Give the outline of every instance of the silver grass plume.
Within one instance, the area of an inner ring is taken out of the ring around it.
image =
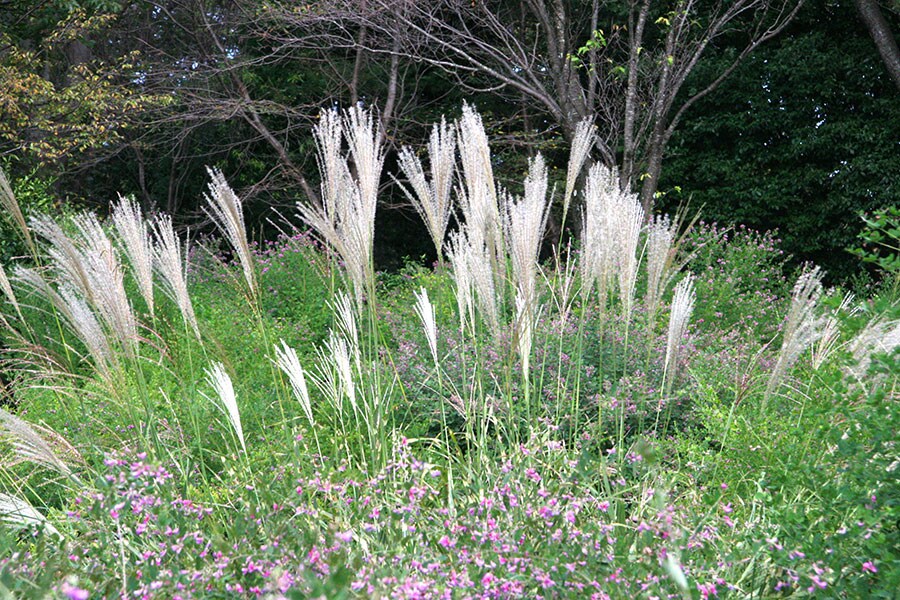
[[[588,158],[595,141],[595,133],[596,129],[590,118],[586,118],[577,125],[571,146],[567,172],[565,192],[563,199],[563,219],[567,215],[577,180]]]
[[[91,294],[85,294],[85,298],[92,301],[93,306],[110,332],[117,338],[128,353],[133,355],[138,341],[136,318],[125,288],[123,269],[114,247],[95,214],[85,213],[72,218],[79,235],[76,239],[82,265],[91,289]]]
[[[29,228],[23,213],[13,191],[9,181],[4,171],[0,167],[0,205],[6,213],[10,215],[20,234],[33,254],[36,254],[36,248]]]
[[[59,291],[53,288],[36,269],[17,266],[14,272],[15,279],[42,297],[53,306],[67,326],[85,346],[97,371],[103,378],[108,380],[117,364],[116,356],[110,346],[109,341],[93,310],[84,299],[67,285],[62,286]]]
[[[504,252],[500,219],[498,197],[492,169],[490,148],[481,117],[470,105],[464,103],[461,118],[458,123],[458,145],[462,169],[462,186],[458,192],[459,203],[470,243],[476,247],[481,244],[487,245],[492,265],[499,265]]]
[[[47,215],[38,215],[30,219],[32,229],[49,243],[46,253],[55,269],[60,280],[65,281],[82,295],[89,303],[94,304],[93,291],[90,278],[86,271],[82,255],[75,243],[63,230],[59,223]]]
[[[620,300],[626,316],[630,317],[639,261],[638,248],[644,217],[644,213],[636,194],[625,192],[620,189],[617,172],[597,162],[589,171],[585,187],[585,212],[583,230],[584,247],[582,261],[582,294],[585,299],[597,282],[601,307],[605,302],[607,290],[614,282],[618,283]]]
[[[346,293],[339,291],[336,296],[335,301],[329,305],[335,316],[339,332],[348,345],[349,350],[358,371],[361,372],[361,356],[359,331],[354,310],[350,298]]]
[[[679,351],[682,341],[696,301],[693,282],[693,276],[689,275],[676,284],[670,310],[664,372],[665,388],[670,387],[675,378]]]
[[[549,203],[547,197],[547,168],[543,157],[539,154],[529,163],[529,172],[524,183],[524,196],[520,199],[514,199],[507,196],[504,206],[504,220],[509,255],[511,259],[513,278],[518,291],[525,303],[525,309],[531,312],[536,302],[536,290],[539,255],[549,213]]]
[[[163,215],[156,218],[152,224],[155,241],[153,248],[154,262],[154,268],[161,277],[163,292],[177,305],[186,324],[190,326],[199,341],[201,338],[198,325],[188,290],[186,279],[187,264],[182,258],[182,245],[175,234],[170,215]]]
[[[822,319],[816,315],[817,304],[822,292],[821,282],[823,275],[818,266],[800,275],[793,289],[791,304],[783,328],[783,340],[776,364],[771,374],[765,391],[764,402],[776,391],[786,373],[802,353],[820,338],[822,331]]]
[[[131,266],[132,272],[151,317],[154,313],[153,278],[153,254],[151,241],[146,222],[143,218],[138,204],[133,198],[120,196],[119,201],[114,207],[111,216],[117,235],[118,239]]]
[[[399,166],[406,176],[412,191],[407,190],[406,186],[401,187],[425,223],[436,249],[438,258],[442,257],[443,243],[450,216],[456,146],[455,131],[442,117],[440,125],[434,124],[430,138],[428,149],[430,164],[430,182],[426,177],[421,161],[411,148],[405,146],[399,151],[398,160]]]
[[[4,439],[11,444],[16,455],[19,460],[30,462],[44,467],[77,481],[77,478],[66,463],[61,460],[44,438],[40,436],[30,424],[22,419],[0,408],[0,439]]]
[[[612,236],[611,221],[608,206],[606,190],[617,183],[613,172],[598,161],[590,168],[585,182],[581,240],[583,245],[580,263],[582,285],[581,289],[582,299],[586,302],[595,285],[599,285],[600,304],[602,308],[605,302],[605,293],[612,269],[611,264],[610,240]]]
[[[473,280],[470,268],[469,247],[464,232],[459,231],[452,233],[448,247],[448,257],[456,289],[456,298],[461,332],[465,329],[466,322],[470,321],[474,313]]]
[[[2,264],[0,264],[0,289],[6,297],[8,301],[14,308],[19,317],[19,319],[24,321],[19,304],[13,289]]]
[[[252,255],[248,241],[243,212],[242,202],[229,185],[219,169],[206,167],[211,180],[209,186],[209,194],[204,194],[207,204],[204,210],[222,232],[232,247],[240,262],[243,270],[245,280],[251,297],[256,297],[258,291]]]
[[[289,346],[284,340],[281,340],[281,346],[275,346],[276,360],[276,364],[287,376],[291,384],[293,392],[309,422],[310,426],[314,426],[314,419],[312,411],[311,402],[304,370],[294,349]]]
[[[374,285],[373,260],[374,224],[378,188],[384,157],[381,131],[370,113],[359,107],[348,110],[342,123],[336,111],[324,111],[314,131],[319,167],[322,172],[322,205],[297,204],[302,219],[315,229],[322,240],[336,251],[346,267],[358,306],[362,305],[367,285]],[[342,131],[348,142],[356,176],[351,175],[347,159],[340,154]]]
[[[516,316],[518,348],[526,377],[528,376],[533,333],[538,311],[537,276],[540,249],[549,212],[549,203],[547,199],[547,169],[543,157],[539,154],[530,162],[529,173],[524,183],[524,196],[516,201],[508,197],[504,205],[506,236],[512,267],[513,279],[516,286]]]
[[[838,341],[840,334],[838,317],[841,313],[846,312],[851,316],[858,312],[858,307],[850,308],[855,298],[853,293],[847,292],[844,296],[839,306],[824,319],[824,322],[819,340],[813,345],[811,362],[814,369],[817,370],[826,362],[835,349],[839,346]]]
[[[615,222],[615,231],[614,262],[616,266],[618,277],[620,300],[623,306],[626,318],[630,318],[634,297],[634,293],[640,257],[638,251],[640,236],[644,221],[644,212],[636,194],[620,193],[614,208]]]
[[[44,527],[45,531],[53,535],[62,537],[60,532],[40,513],[29,503],[25,500],[5,493],[0,493],[0,521],[15,526],[29,527],[32,526],[40,526]]]
[[[858,381],[862,381],[868,371],[873,355],[877,353],[892,353],[900,344],[900,319],[896,320],[885,321],[879,318],[875,318],[866,325],[854,338],[849,345],[849,349],[852,354],[855,364],[847,369]]]
[[[674,251],[673,247],[677,233],[678,227],[677,223],[672,223],[668,215],[652,217],[646,228],[646,254],[647,290],[644,300],[647,310],[648,322],[652,322],[658,309],[660,301],[665,289],[674,273]]]
[[[240,415],[231,378],[226,372],[222,363],[214,362],[205,371],[209,385],[215,390],[217,399],[213,399],[213,403],[225,414],[245,454],[247,451],[244,438]]]
[[[92,308],[76,293],[69,288],[64,286],[59,291],[58,296],[60,303],[57,307],[60,313],[68,323],[69,327],[84,345],[92,359],[94,366],[107,381],[118,366],[117,354],[113,351],[108,338],[96,316]]]
[[[421,321],[435,366],[439,364],[437,346],[437,331],[435,313],[434,307],[430,300],[426,289],[423,287],[414,293],[416,300],[415,307],[415,311]]]

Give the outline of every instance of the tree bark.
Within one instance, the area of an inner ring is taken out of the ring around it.
[[[898,90],[900,90],[900,49],[876,0],[855,0],[856,5],[862,19],[882,59],[884,65]]]

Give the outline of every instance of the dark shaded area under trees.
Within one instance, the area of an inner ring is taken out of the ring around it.
[[[659,208],[671,211],[685,202],[708,220],[779,229],[788,253],[823,265],[838,279],[848,279],[861,268],[845,250],[861,227],[858,213],[900,203],[900,89],[892,81],[891,47],[884,26],[898,39],[900,12],[896,1],[809,0],[791,21],[797,3],[757,0],[738,3],[747,10],[722,19],[737,3],[585,0],[464,3],[446,0],[426,4],[375,0],[329,0],[306,4],[241,0],[79,0],[0,1],[0,163],[10,174],[26,207],[104,206],[119,194],[133,194],[145,209],[172,212],[195,232],[207,226],[198,208],[207,180],[205,165],[218,166],[247,200],[248,222],[259,237],[271,235],[272,209],[292,217],[294,204],[316,194],[317,175],[310,129],[322,107],[360,102],[380,107],[389,153],[385,171],[396,174],[395,156],[401,145],[423,146],[431,122],[456,116],[464,99],[477,105],[493,138],[495,170],[514,190],[529,155],[542,151],[561,180],[572,126],[592,113],[601,135],[593,158],[623,165],[622,180]],[[378,263],[387,269],[429,253],[428,237],[392,181],[385,179],[378,228]],[[0,254],[16,252],[4,230]],[[880,30],[861,16],[880,15]]]

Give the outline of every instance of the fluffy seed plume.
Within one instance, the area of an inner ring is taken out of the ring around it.
[[[524,196],[520,199],[507,198],[504,204],[504,218],[508,249],[512,264],[513,278],[527,314],[533,314],[536,297],[537,271],[540,250],[549,212],[549,203],[547,199],[547,169],[543,157],[539,154],[530,162],[528,175],[524,183]]]
[[[80,260],[91,290],[90,295],[85,294],[86,299],[92,300],[92,304],[109,332],[119,340],[127,352],[133,353],[138,340],[137,331],[137,322],[125,288],[123,268],[113,245],[94,213],[84,213],[73,218],[73,222],[79,234],[75,241],[79,250]]]
[[[216,393],[217,400],[213,400],[214,404],[225,414],[245,454],[247,451],[244,438],[240,416],[232,381],[221,363],[215,362],[205,370],[207,381]]]
[[[13,223],[31,251],[32,253],[36,254],[36,248],[29,228],[23,213],[13,191],[9,181],[4,171],[0,167],[0,206],[12,219]]]
[[[404,192],[419,213],[426,225],[436,249],[438,257],[442,256],[443,243],[451,211],[451,196],[455,164],[455,153],[456,147],[455,130],[442,118],[441,123],[433,126],[428,147],[431,179],[427,179],[420,159],[410,147],[401,148],[398,158],[399,165],[406,176],[412,191],[402,186]]]
[[[422,323],[433,359],[436,365],[438,364],[437,339],[437,331],[434,307],[430,300],[426,289],[423,287],[414,294],[416,299],[415,310]]]
[[[463,232],[457,231],[451,237],[448,247],[448,256],[456,289],[456,298],[461,331],[465,329],[465,324],[469,321],[474,310],[473,295],[473,285],[471,272],[469,267],[470,261],[468,254],[468,245]]]
[[[204,195],[207,203],[206,212],[225,236],[240,261],[250,296],[255,297],[257,293],[256,278],[252,255],[247,237],[241,199],[236,195],[219,169],[206,168],[211,180],[209,184],[209,194]]]
[[[692,275],[683,279],[676,285],[671,305],[664,370],[666,383],[670,385],[674,380],[676,372],[679,349],[695,304],[695,295]]]
[[[838,346],[838,340],[840,335],[838,315],[844,312],[851,316],[858,312],[858,307],[850,307],[855,298],[854,294],[848,292],[844,296],[839,306],[830,314],[825,318],[820,337],[813,347],[812,352],[812,367],[817,370],[826,362],[833,352]]]
[[[57,536],[61,535],[59,531],[40,513],[29,503],[25,500],[5,493],[0,493],[0,521],[4,522],[11,525],[24,527],[39,526],[44,527],[45,531]]]
[[[111,215],[118,239],[129,261],[134,278],[151,316],[154,314],[153,279],[153,257],[151,241],[148,232],[147,224],[143,218],[137,202],[132,198],[120,196],[119,201],[114,207]]]
[[[322,205],[297,204],[300,215],[340,257],[345,266],[356,297],[357,305],[361,307],[368,283],[373,285],[374,272],[373,261],[374,223],[381,169],[383,164],[382,132],[370,113],[359,107],[348,110],[342,123],[336,111],[324,111],[314,132],[319,166],[322,173]],[[340,152],[342,137],[346,137],[357,176],[351,176],[347,159]]]
[[[821,280],[824,275],[817,266],[800,275],[793,289],[791,305],[783,327],[783,340],[776,364],[769,378],[764,398],[764,403],[776,391],[786,373],[803,352],[819,339],[822,332],[822,319],[816,315],[817,304],[822,292]]]
[[[154,261],[154,267],[162,279],[162,288],[164,292],[178,307],[186,324],[190,326],[199,341],[201,338],[198,325],[188,290],[186,279],[187,264],[182,260],[182,245],[175,234],[170,215],[164,215],[155,219],[152,225],[155,241],[153,249]]]
[[[31,425],[22,419],[0,408],[0,439],[4,439],[11,444],[16,455],[19,460],[30,462],[47,468],[67,477],[75,478],[72,471],[57,455],[46,441],[34,429]]]
[[[565,192],[563,200],[563,212],[564,218],[568,211],[578,178],[588,157],[595,140],[595,127],[590,119],[585,119],[577,125],[570,151],[570,155],[567,172]]]
[[[668,216],[655,216],[648,224],[646,230],[646,255],[647,291],[644,299],[648,316],[648,322],[652,322],[658,308],[660,300],[673,273],[673,246],[679,225],[672,223]]]
[[[20,319],[20,320],[24,320],[22,316],[21,310],[13,289],[4,269],[2,264],[0,264],[0,288],[6,297],[8,301],[14,308]]]
[[[492,264],[499,263],[504,251],[502,236],[498,197],[493,174],[490,148],[481,117],[470,105],[464,103],[461,118],[458,124],[458,144],[462,168],[463,185],[458,192],[459,203],[470,242],[475,248],[483,244],[488,248]]]
[[[900,320],[885,321],[879,318],[875,318],[866,325],[849,344],[849,348],[856,363],[847,370],[858,380],[862,381],[868,371],[873,355],[880,353],[891,353],[900,345]]]
[[[280,341],[281,346],[275,346],[276,360],[276,364],[287,376],[291,384],[294,395],[301,407],[311,426],[314,426],[314,419],[312,411],[310,395],[308,389],[304,370],[294,349],[289,346],[284,340]]]

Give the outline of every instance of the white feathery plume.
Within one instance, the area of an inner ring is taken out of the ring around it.
[[[885,321],[879,318],[875,318],[866,325],[854,338],[849,345],[855,364],[847,369],[857,380],[862,381],[868,371],[873,355],[877,353],[892,353],[900,344],[900,319],[896,320]]]
[[[670,310],[664,372],[664,379],[669,384],[674,380],[676,373],[679,349],[695,304],[695,295],[692,275],[689,275],[676,284]]]
[[[175,234],[170,216],[163,215],[156,218],[152,224],[155,240],[153,251],[154,257],[154,267],[162,279],[162,288],[165,294],[178,306],[184,320],[192,329],[198,340],[202,339],[188,290],[186,279],[187,264],[182,258],[182,245]]]
[[[851,316],[857,313],[859,308],[850,306],[853,302],[855,298],[853,293],[847,292],[844,296],[839,306],[830,314],[825,318],[820,337],[813,347],[811,361],[813,367],[816,371],[822,366],[832,353],[838,346],[838,341],[840,333],[838,316],[843,312],[847,312]]]
[[[384,155],[381,130],[370,113],[358,106],[346,112],[342,127],[349,146],[349,154],[352,158],[356,177],[352,176],[346,159],[340,153],[341,129],[336,111],[324,111],[314,132],[318,155],[319,166],[322,171],[322,205],[310,205],[298,204],[298,210],[302,219],[315,229],[322,240],[336,251],[344,263],[353,286],[357,304],[361,307],[367,285],[374,278],[373,267],[374,223],[377,201],[377,195]]]
[[[116,356],[110,345],[109,340],[93,310],[78,294],[68,287],[64,286],[55,297],[60,304],[55,304],[60,313],[68,323],[69,327],[84,345],[92,359],[95,367],[102,376],[108,379],[118,362]]]
[[[16,526],[22,526],[26,527],[35,526],[43,526],[48,533],[58,536],[61,536],[60,532],[40,513],[29,503],[23,499],[4,493],[0,493],[0,521]]]
[[[226,415],[238,439],[245,454],[247,453],[240,416],[232,381],[221,362],[213,362],[206,370],[207,381],[215,391],[218,401],[213,400],[214,404]]]
[[[618,202],[614,205],[615,223],[615,237],[616,243],[614,247],[615,258],[614,263],[617,268],[620,298],[626,317],[630,317],[633,304],[635,286],[637,277],[639,260],[638,248],[644,220],[644,212],[636,194],[621,193],[618,197]]]
[[[601,307],[605,306],[606,292],[610,280],[614,272],[613,259],[614,255],[612,251],[614,232],[610,190],[618,190],[618,180],[615,172],[598,162],[590,168],[586,179],[584,193],[584,209],[582,236],[583,249],[581,257],[582,297],[586,302],[596,282],[599,288],[599,299]]]
[[[673,260],[674,256],[673,247],[678,227],[677,223],[673,224],[669,217],[665,215],[652,218],[646,228],[646,252],[647,290],[644,301],[647,308],[648,322],[652,322],[666,287],[673,274]]]
[[[564,218],[568,212],[571,200],[573,196],[578,177],[582,170],[595,140],[595,127],[590,118],[586,118],[577,125],[571,146],[567,172],[565,192],[563,199],[563,212]]]
[[[338,328],[342,337],[346,342],[348,346],[349,356],[352,358],[358,372],[361,372],[361,356],[359,332],[355,314],[352,303],[349,297],[346,293],[339,291],[334,302],[330,304],[330,306],[335,315]]]
[[[436,366],[438,365],[437,336],[437,331],[435,313],[434,307],[430,300],[426,289],[423,286],[420,290],[414,293],[416,299],[415,310],[422,323],[432,357]]]
[[[470,105],[464,103],[461,118],[458,124],[458,141],[463,177],[463,187],[457,192],[470,244],[474,247],[485,244],[489,250],[492,265],[499,263],[504,252],[500,219],[498,196],[493,175],[490,148],[481,117]]]
[[[99,374],[107,380],[117,363],[115,354],[112,350],[107,336],[91,308],[83,298],[68,285],[63,285],[59,292],[52,287],[36,269],[17,266],[14,272],[15,279],[35,292],[51,304],[67,326],[85,346]]]
[[[473,285],[473,279],[470,268],[469,249],[465,234],[457,230],[451,237],[448,247],[448,256],[456,289],[456,298],[461,331],[465,328],[465,324],[472,315],[474,310]]]
[[[4,170],[0,167],[0,205],[6,213],[11,216],[13,221],[32,253],[36,253],[36,248],[24,215],[12,189]]]
[[[219,169],[206,167],[211,180],[209,186],[209,194],[204,194],[207,204],[204,210],[224,234],[241,263],[246,283],[251,296],[255,297],[258,292],[252,254],[248,242],[241,200],[234,192]]]
[[[83,296],[90,301],[109,331],[116,336],[129,354],[134,352],[138,340],[136,319],[125,288],[123,269],[111,241],[94,213],[85,213],[72,218],[79,235],[76,240],[81,263],[91,289],[90,293]]]
[[[428,147],[431,177],[430,182],[426,177],[421,161],[414,151],[408,147],[403,147],[398,156],[398,162],[412,189],[412,193],[403,186],[401,188],[419,213],[426,225],[436,249],[438,257],[442,256],[443,243],[451,211],[451,196],[455,164],[455,152],[456,148],[455,131],[442,117],[440,125],[434,123]]]
[[[320,360],[319,369],[320,377],[313,379],[321,392],[329,399],[340,415],[343,415],[344,402],[345,398],[349,402],[355,413],[359,413],[355,381],[353,375],[353,363],[350,346],[344,337],[332,331],[323,349],[318,350]]]
[[[539,154],[529,163],[529,173],[524,182],[524,196],[517,200],[507,197],[504,203],[504,209],[507,245],[512,264],[513,279],[524,304],[524,309],[531,315],[537,300],[536,295],[537,273],[540,249],[549,213],[549,203],[547,199],[547,169],[543,157]]]
[[[133,198],[120,196],[119,201],[114,207],[111,216],[119,241],[129,261],[136,282],[151,316],[154,314],[153,278],[153,257],[151,241],[148,233],[147,224],[143,218],[138,204]]]
[[[2,264],[0,264],[0,288],[9,302],[14,308],[19,317],[20,320],[24,320],[21,311],[20,307],[13,289],[7,276]]]
[[[37,234],[45,239],[50,245],[46,252],[60,279],[66,282],[81,294],[89,303],[94,304],[93,291],[90,278],[85,269],[82,255],[73,240],[66,235],[59,223],[47,215],[37,215],[30,219],[31,227]]]
[[[791,305],[783,327],[783,340],[776,364],[771,374],[765,391],[764,402],[776,391],[786,373],[803,352],[819,339],[822,332],[823,320],[816,315],[817,304],[822,292],[821,280],[824,275],[817,266],[800,275],[793,289]]]
[[[11,444],[16,455],[21,460],[43,466],[65,476],[74,478],[72,471],[56,454],[47,442],[33,429],[31,425],[22,419],[0,408],[0,439],[5,439]]]
[[[275,346],[276,358],[276,364],[289,378],[293,391],[295,397],[298,401],[311,426],[315,425],[311,405],[311,401],[308,389],[304,370],[294,349],[289,346],[284,340],[281,340],[281,346]]]

